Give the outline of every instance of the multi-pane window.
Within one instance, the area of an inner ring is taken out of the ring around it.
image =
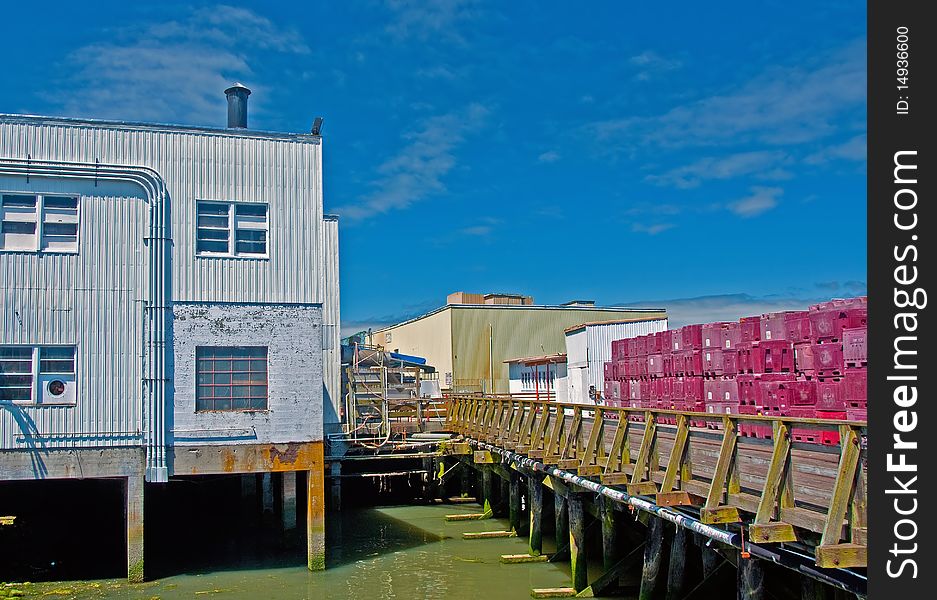
[[[197,223],[196,250],[198,255],[219,256],[263,257],[267,255],[268,209],[267,204],[251,203],[235,203],[199,201],[197,205]]]
[[[60,404],[74,403],[76,399],[76,371],[76,346],[0,346],[0,401],[28,404]]]
[[[251,346],[219,347],[205,346],[196,348],[196,411],[243,411],[267,409],[267,347]]]
[[[13,194],[5,193],[0,195],[0,250],[36,252],[78,252],[78,227],[79,223],[78,198],[74,196],[23,194]]]

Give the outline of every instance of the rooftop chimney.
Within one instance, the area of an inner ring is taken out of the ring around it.
[[[236,82],[232,86],[225,90],[228,105],[227,120],[227,128],[247,129],[247,107],[248,97],[252,91],[240,83]]]

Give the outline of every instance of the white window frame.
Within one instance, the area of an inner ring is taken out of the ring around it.
[[[260,202],[237,202],[200,199],[196,201],[195,230],[195,256],[201,258],[223,258],[256,259],[262,260],[269,259],[270,251],[270,207],[268,203]],[[237,234],[238,230],[264,231],[266,235],[264,253],[237,252]],[[227,251],[221,252],[199,250],[199,229],[211,229],[224,230],[228,232],[227,245]],[[227,227],[203,227],[199,225],[199,207],[205,204],[227,207]],[[242,224],[238,222],[237,210],[238,206],[263,206],[265,210],[263,223],[252,223],[246,220]]]
[[[0,192],[0,221],[11,221],[35,223],[35,228],[31,247],[8,248],[0,245],[0,253],[32,253],[55,254],[78,254],[80,246],[81,222],[81,195],[72,193],[42,193],[6,190]],[[76,229],[75,236],[74,248],[46,248],[47,235],[45,229],[48,224],[75,224]],[[5,219],[6,211],[4,204],[4,196],[31,196],[36,199],[34,213],[18,212],[21,216],[25,217],[31,214],[31,218]],[[69,211],[74,210],[74,215],[61,215],[55,220],[49,220],[49,213],[58,209],[46,206],[46,197],[75,199],[75,209],[59,209]]]
[[[45,344],[33,345],[11,344],[1,344],[1,348],[16,348],[29,349],[31,353],[31,369],[28,374],[32,379],[30,387],[31,392],[29,400],[16,400],[0,399],[0,404],[10,404],[18,406],[31,406],[35,407],[48,406],[74,406],[78,404],[79,388],[77,384],[79,377],[79,355],[77,345],[61,344]],[[76,384],[75,396],[73,400],[53,401],[41,402],[39,393],[40,381],[43,375],[56,374],[54,373],[42,373],[40,366],[40,348],[51,348],[71,348],[73,352],[73,372],[61,374],[74,377]]]

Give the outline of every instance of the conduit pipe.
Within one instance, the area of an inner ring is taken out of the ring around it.
[[[144,377],[144,440],[146,456],[146,481],[168,482],[166,426],[166,407],[168,403],[168,372],[170,346],[169,331],[171,324],[171,228],[170,197],[164,181],[158,172],[148,167],[64,161],[24,159],[0,157],[0,175],[6,175],[60,179],[75,179],[99,181],[120,181],[135,184],[144,190],[149,211],[149,228],[144,243],[147,248],[149,274],[148,281],[148,297],[144,306],[145,322],[145,343],[143,363]]]
[[[612,488],[561,469],[549,466],[520,454],[469,438],[465,438],[469,443],[483,449],[499,454],[503,461],[523,466],[533,471],[544,473],[558,478],[569,483],[589,490],[622,504],[626,504],[655,515],[660,518],[700,534],[708,538],[739,549],[742,549],[742,538],[740,534],[713,527],[691,517],[620,490]],[[809,563],[809,559],[800,554],[779,548],[772,549],[754,544],[746,540],[744,549],[755,556],[798,571],[807,576],[827,584],[861,596],[866,596],[866,578],[852,571],[841,569],[835,570],[836,576],[823,569],[819,569]]]

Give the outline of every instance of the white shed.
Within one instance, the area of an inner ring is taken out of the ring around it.
[[[565,330],[567,355],[568,385],[569,402],[594,403],[594,398],[589,389],[593,386],[596,393],[604,393],[604,363],[611,360],[611,341],[667,330],[667,318],[636,321],[613,320],[583,323]]]

